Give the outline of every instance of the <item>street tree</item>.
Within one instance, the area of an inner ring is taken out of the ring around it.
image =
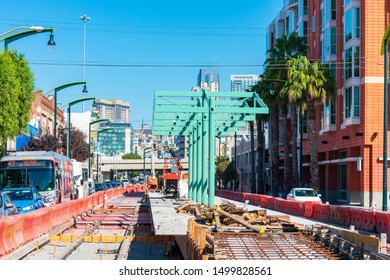
[[[122,159],[141,159],[143,158],[139,155],[134,153],[126,153],[128,154],[124,154],[122,157]]]
[[[40,131],[38,139],[31,137],[27,145],[22,148],[23,150],[28,151],[57,151],[62,154],[66,155],[67,151],[67,128],[63,126],[59,126],[57,133],[58,133],[56,140],[54,137],[48,130]],[[89,151],[88,147],[87,138],[86,134],[82,131],[74,127],[71,127],[71,152],[72,158],[80,162],[84,162],[88,157],[93,156]],[[54,141],[57,140],[57,142]]]
[[[287,34],[277,39],[273,48],[268,51],[269,58],[265,61],[268,65],[266,72],[267,77],[271,82],[274,78],[275,92],[278,95],[279,105],[282,115],[282,126],[278,130],[281,135],[281,141],[283,145],[284,155],[284,179],[283,183],[285,192],[288,192],[292,186],[296,186],[298,182],[298,171],[297,148],[297,103],[299,103],[301,99],[297,96],[290,96],[288,89],[285,85],[288,79],[288,70],[286,64],[289,58],[293,57],[297,57],[306,53],[307,47],[303,38],[299,36],[295,31],[287,36]],[[288,132],[292,133],[291,138],[292,143],[291,147],[292,161],[292,167],[293,171],[291,177],[290,166],[290,151]],[[290,123],[291,129],[288,129],[288,112],[290,109]],[[275,139],[277,143],[279,142],[275,131]],[[276,154],[276,146],[274,151]]]
[[[296,58],[290,58],[287,63],[289,71],[289,78],[287,86],[291,94],[295,94],[299,96],[303,96],[305,100],[304,106],[306,106],[308,127],[308,137],[310,149],[310,164],[311,186],[317,190],[320,190],[318,157],[317,142],[317,122],[315,106],[317,102],[324,102],[328,98],[332,98],[336,92],[336,86],[334,78],[331,76],[331,72],[327,66],[318,61],[316,62],[312,62],[305,56],[299,56]]]
[[[10,51],[6,50],[0,53],[0,137],[0,151],[3,152],[6,146],[7,140],[9,138],[14,138],[18,133],[27,131],[27,125],[29,120],[32,103],[35,98],[34,87],[34,77],[27,61],[23,55],[19,54],[15,51]]]

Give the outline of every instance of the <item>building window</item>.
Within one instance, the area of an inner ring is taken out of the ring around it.
[[[303,3],[303,13],[304,15],[308,15],[308,0],[304,0]]]
[[[331,54],[336,54],[337,44],[337,38],[336,29],[335,27],[331,27],[331,37],[330,41],[331,39],[330,45],[331,43]]]
[[[344,79],[346,80],[352,77],[352,48],[350,48],[345,51],[345,74]]]
[[[321,129],[329,129],[330,126],[336,124],[336,110],[335,99],[333,98],[328,98],[321,108]]]
[[[360,117],[360,87],[358,86],[354,86],[345,89],[344,104],[344,119],[346,119],[354,117]]]
[[[312,32],[315,32],[316,30],[316,16],[312,16]]]
[[[360,38],[360,8],[353,8],[346,11],[345,16],[344,22],[345,42],[347,42],[353,38],[358,39]]]
[[[354,63],[353,67],[354,73],[354,77],[360,77],[360,47],[354,47],[354,54],[353,52],[354,58],[353,56]]]
[[[337,7],[336,0],[331,0],[331,18],[332,20],[336,20],[337,13],[336,11]]]
[[[354,38],[360,38],[360,8],[355,8],[353,9],[354,11]]]

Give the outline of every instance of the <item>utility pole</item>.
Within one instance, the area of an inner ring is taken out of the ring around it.
[[[92,19],[88,16],[87,15],[83,15],[78,18],[84,22],[84,34],[83,53],[83,80],[86,81],[86,22]],[[85,98],[88,92],[85,84],[82,93],[82,98]],[[82,111],[84,114],[84,103],[82,103]]]

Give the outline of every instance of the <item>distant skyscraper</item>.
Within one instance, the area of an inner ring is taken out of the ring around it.
[[[241,75],[232,75],[230,76],[231,84],[231,91],[234,92],[245,92],[246,90],[250,90],[253,86],[257,84],[259,80],[259,75],[257,74],[245,74]]]
[[[103,119],[106,118],[110,120],[110,122],[117,123],[130,123],[130,103],[119,100],[113,99],[115,100],[96,99],[96,106],[99,113],[99,118]]]
[[[198,87],[207,89],[210,91],[214,92],[218,92],[219,90],[219,75],[216,69],[207,68],[203,68],[202,70],[201,68],[198,77]]]

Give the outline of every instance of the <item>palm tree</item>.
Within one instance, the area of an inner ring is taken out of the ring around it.
[[[286,66],[288,58],[297,56],[306,53],[307,48],[302,37],[299,37],[295,31],[288,36],[283,36],[277,39],[273,49],[268,50],[269,57],[266,61],[267,68],[266,71],[266,75],[271,81],[276,79],[280,82],[274,87],[280,89],[279,101],[282,114],[282,121],[283,125],[281,131],[281,139],[283,144],[284,154],[284,179],[283,183],[285,191],[289,191],[292,181],[294,186],[295,186],[298,181],[297,139],[297,115],[296,111],[298,98],[292,99],[289,95],[288,88],[286,88],[285,83],[288,78],[288,72]],[[290,109],[292,139],[293,179],[291,181],[290,162],[289,156],[290,154],[287,132],[288,116],[288,105]],[[279,143],[279,135],[275,133],[272,143]],[[277,152],[279,156],[279,151],[275,148],[273,155]],[[278,160],[274,158],[273,162],[278,164]],[[278,127],[273,130],[279,132]],[[278,116],[276,111],[273,113]]]
[[[335,82],[328,68],[320,62],[310,62],[306,56],[299,56],[296,58],[290,58],[287,64],[288,67],[289,79],[286,85],[289,89],[290,95],[295,96],[303,97],[306,106],[308,121],[308,137],[310,148],[310,164],[311,186],[317,190],[320,188],[317,143],[317,126],[315,104],[319,101],[325,101],[328,96],[335,94]]]
[[[257,161],[258,165],[257,182],[257,194],[266,194],[265,181],[264,182],[265,168],[264,162],[265,154],[265,124],[270,121],[268,115],[261,114],[257,114],[256,117],[257,139],[257,157],[258,155]],[[252,91],[256,91],[263,100],[268,104],[270,96],[269,89],[269,85],[267,81],[263,79],[258,82],[258,84],[252,87]]]

